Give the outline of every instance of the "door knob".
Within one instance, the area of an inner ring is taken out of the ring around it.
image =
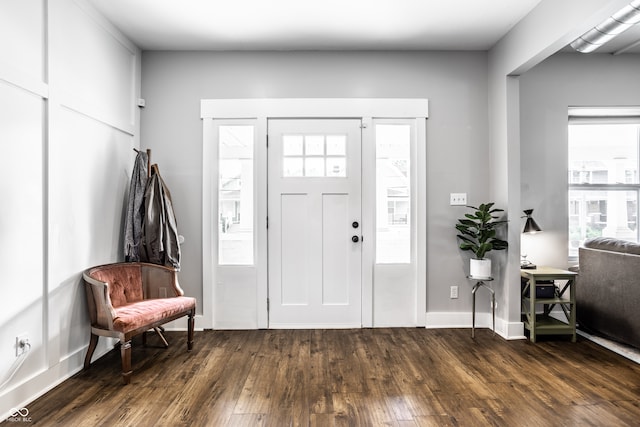
[[[352,242],[357,243],[359,241],[359,237],[355,235],[351,237],[352,241]]]

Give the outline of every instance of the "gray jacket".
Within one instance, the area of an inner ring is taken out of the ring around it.
[[[144,197],[144,215],[141,252],[141,261],[164,265],[180,270],[180,259],[181,255],[179,246],[177,225],[170,193],[159,173],[157,165],[153,165],[151,169],[151,176],[147,185]]]
[[[147,183],[148,171],[147,167],[148,161],[148,154],[140,150],[136,157],[131,179],[129,193],[127,211],[125,219],[124,236],[124,250],[125,260],[129,262],[136,262],[140,261],[140,247],[142,236],[142,228],[144,213],[144,196]]]

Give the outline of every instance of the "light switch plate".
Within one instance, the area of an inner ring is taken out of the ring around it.
[[[450,205],[453,206],[459,205],[463,205],[463,206],[467,204],[467,194],[465,193],[450,193]]]

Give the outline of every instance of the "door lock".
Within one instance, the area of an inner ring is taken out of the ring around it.
[[[360,239],[359,238],[357,235],[353,235],[355,236],[352,236],[351,240],[353,240],[351,241],[355,243],[359,242]]]
[[[355,220],[352,224],[352,226],[355,230],[356,229],[359,227],[359,223],[356,221]]]

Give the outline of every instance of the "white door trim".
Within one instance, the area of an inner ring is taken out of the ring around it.
[[[360,118],[365,125],[377,118],[414,118],[417,123],[418,153],[417,201],[418,205],[417,226],[418,241],[417,256],[418,260],[416,306],[416,326],[424,326],[426,315],[426,170],[426,129],[425,120],[428,116],[428,99],[334,98],[285,98],[281,99],[201,99],[201,117],[203,121],[203,264],[203,328],[268,328],[267,298],[268,294],[267,243],[266,223],[267,207],[267,153],[266,148],[267,120],[271,118]],[[216,321],[214,310],[214,287],[217,283],[217,259],[213,257],[213,247],[217,244],[215,230],[217,206],[216,201],[217,166],[212,164],[211,159],[216,157],[211,142],[214,138],[215,119],[254,119],[256,128],[255,167],[254,179],[256,216],[258,226],[255,232],[256,256],[255,265],[250,267],[256,269],[256,301],[252,302],[256,307],[255,317],[226,321],[222,325]],[[372,238],[363,247],[362,327],[373,327],[373,285],[372,281],[373,251],[371,247]],[[368,163],[372,153],[365,151],[372,138],[370,128],[364,128],[363,135],[363,203],[367,200],[366,195],[373,184],[364,175],[368,168],[376,166]],[[368,221],[368,234],[376,231],[372,221]]]
[[[375,98],[282,98],[280,99],[209,99],[201,100],[201,118],[230,119],[255,118],[360,118],[364,117],[383,118],[428,118],[428,99],[401,99],[391,98],[387,99]]]

